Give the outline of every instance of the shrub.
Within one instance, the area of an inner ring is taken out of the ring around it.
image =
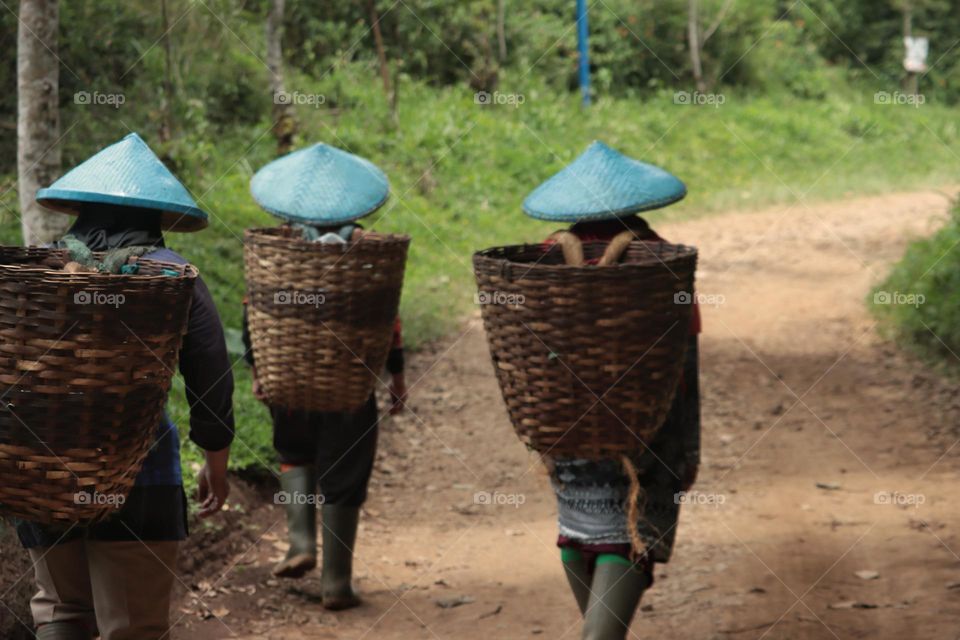
[[[950,218],[946,225],[930,237],[913,242],[885,281],[878,286],[870,296],[872,307],[878,316],[897,337],[923,355],[950,361],[953,365],[960,364],[956,357],[960,352],[960,303],[957,296],[960,284],[960,201],[954,207]]]

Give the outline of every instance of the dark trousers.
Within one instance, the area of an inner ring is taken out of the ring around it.
[[[315,464],[318,471],[319,487],[326,504],[359,507],[366,501],[367,489],[375,458],[378,432],[378,417],[375,397],[372,393],[367,402],[354,413],[329,413],[294,411],[279,407],[270,408],[274,426],[274,446],[278,453],[281,463],[299,466]]]

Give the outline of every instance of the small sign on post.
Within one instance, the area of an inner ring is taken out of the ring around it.
[[[927,37],[916,37],[904,36],[905,56],[903,63],[904,69],[909,73],[923,73],[927,71],[927,66],[926,62],[929,51],[929,42]]]

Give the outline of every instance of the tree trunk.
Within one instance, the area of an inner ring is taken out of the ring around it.
[[[390,74],[388,61],[386,55],[380,24],[380,18],[376,8],[376,0],[368,0],[367,5],[371,27],[373,33],[383,87],[385,96],[388,104],[391,110],[391,115],[395,123],[398,119],[395,96],[391,84]]]
[[[162,85],[163,93],[163,98],[159,139],[163,144],[171,140],[173,127],[172,120],[173,88],[172,72],[173,74],[172,47],[169,33],[170,29],[168,13],[168,0],[161,0],[161,15],[163,32],[161,36],[161,40],[164,51],[165,58],[164,77]]]
[[[59,176],[61,160],[59,145],[60,127],[58,104],[59,85],[58,34],[58,0],[20,0],[17,61],[18,83],[18,186],[21,215],[21,225],[25,245],[43,244],[57,240],[69,226],[71,220],[68,216],[47,210],[36,203],[35,196],[38,189],[49,185]]]
[[[384,90],[385,96],[389,99],[391,88],[389,69],[383,42],[379,16],[376,8],[376,4],[375,0],[368,0],[367,5],[369,17],[374,38],[377,55],[378,56],[379,68]]]
[[[505,61],[507,56],[507,48],[505,36],[505,0],[498,0],[497,13],[497,29],[499,61],[502,65]]]
[[[688,19],[688,41],[690,53],[692,69],[697,91],[702,92],[706,92],[706,86],[703,77],[703,73],[701,57],[701,48],[699,18],[699,0],[689,0]]]
[[[904,1],[903,16],[903,34],[905,39],[912,36],[912,3],[908,0]],[[918,73],[908,71],[904,83],[905,92],[910,95],[916,96],[919,91]]]
[[[283,33],[284,0],[272,0],[268,14],[266,26],[267,62],[270,78],[270,87],[273,100],[273,132],[277,142],[277,154],[282,155],[288,153],[292,148],[297,126],[290,95],[286,93],[284,86],[283,69],[282,37]]]

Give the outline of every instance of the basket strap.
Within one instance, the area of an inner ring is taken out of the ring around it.
[[[561,230],[555,232],[549,236],[548,240],[552,240],[557,244],[561,246],[566,264],[573,266],[582,266],[584,263],[584,254],[582,242],[576,235],[569,231],[565,230]]]
[[[629,246],[631,241],[636,238],[634,232],[630,230],[622,231],[610,241],[598,263],[599,266],[604,266],[618,263]]]
[[[629,481],[629,489],[625,507],[627,522],[627,529],[631,542],[631,546],[635,556],[640,556],[649,551],[638,531],[638,524],[645,511],[646,495],[640,483],[636,468],[628,455],[621,455],[621,462],[623,470]]]

